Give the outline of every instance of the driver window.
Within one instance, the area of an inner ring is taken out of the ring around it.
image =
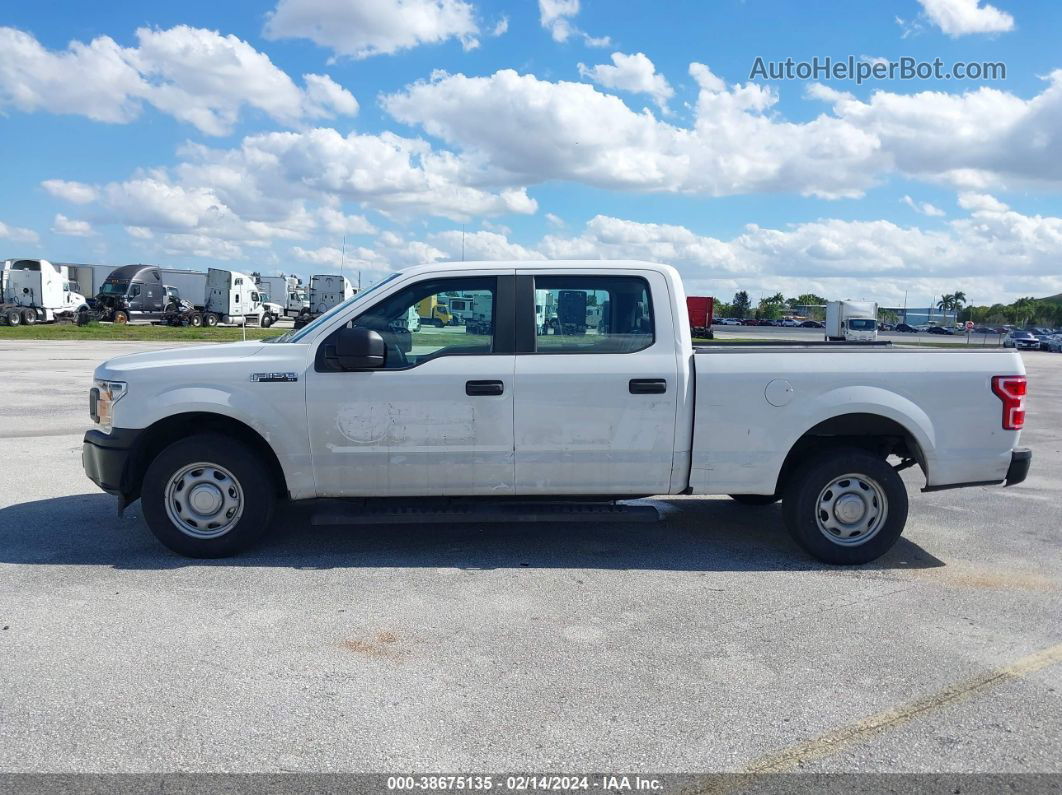
[[[394,369],[414,366],[441,356],[487,354],[493,352],[497,281],[495,277],[472,277],[467,278],[437,279],[416,283],[381,301],[353,320],[350,325],[371,328],[383,335],[387,348],[385,369]]]

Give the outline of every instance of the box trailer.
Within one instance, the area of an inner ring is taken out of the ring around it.
[[[345,276],[333,275],[311,275],[309,294],[310,313],[313,317],[320,315],[353,296],[356,292],[349,280]]]
[[[263,301],[280,305],[280,312],[283,316],[295,318],[301,315],[309,314],[310,306],[306,291],[300,278],[296,276],[263,276],[259,274],[252,274],[256,279]]]
[[[701,338],[714,339],[712,328],[714,316],[714,298],[701,296],[687,296],[686,301],[688,318],[693,338]]]

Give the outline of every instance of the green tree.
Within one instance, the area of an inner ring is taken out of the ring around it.
[[[733,316],[742,319],[747,317],[751,308],[751,302],[747,292],[743,290],[736,293],[731,304],[732,308]]]

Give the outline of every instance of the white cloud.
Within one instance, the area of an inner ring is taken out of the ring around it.
[[[93,186],[79,182],[56,179],[43,180],[41,185],[48,193],[61,199],[76,204],[88,204],[98,199],[98,192]]]
[[[950,37],[957,37],[968,34],[1008,32],[1014,29],[1014,20],[1011,15],[981,0],[918,0],[924,8],[924,12],[930,21]]]
[[[607,88],[636,93],[645,93],[652,97],[660,108],[665,109],[669,99],[674,95],[674,91],[664,76],[656,72],[653,62],[643,53],[628,55],[621,52],[616,52],[611,55],[612,65],[602,64],[588,68],[583,63],[578,64],[579,74]]]
[[[4,239],[19,243],[39,243],[39,237],[35,231],[25,228],[12,226],[0,221],[0,239]]]
[[[341,211],[332,207],[324,207],[318,212],[325,230],[334,236],[373,234],[378,230],[364,215],[346,215]]]
[[[612,42],[609,37],[593,37],[577,28],[572,21],[578,14],[580,10],[580,0],[539,0],[540,25],[549,31],[554,41],[562,43],[574,36],[581,37],[587,46],[596,47],[608,47]]]
[[[488,260],[526,260],[543,259],[542,253],[509,241],[505,235],[491,231],[480,231],[465,233],[459,230],[451,230],[430,236],[431,242],[453,259],[459,260],[463,251],[465,261]]]
[[[466,50],[477,47],[479,30],[472,5],[462,0],[349,0],[343,3],[332,0],[280,0],[266,21],[264,34],[268,39],[305,38],[333,50],[338,54],[360,58],[393,53],[420,45],[437,43],[456,37]]]
[[[945,211],[928,202],[917,202],[908,195],[902,197],[901,202],[905,204],[916,212],[927,216],[936,217],[946,216]]]
[[[1055,155],[1062,147],[1062,69],[1049,75],[1043,92],[1029,99],[988,87],[956,94],[930,90],[908,95],[877,90],[865,100],[815,83],[808,88],[808,97],[830,103],[829,111],[803,122],[788,122],[775,111],[778,97],[773,88],[753,83],[729,85],[704,65],[694,63],[689,69],[699,88],[692,126],[683,126],[658,119],[648,110],[636,113],[618,97],[584,83],[548,81],[507,69],[480,78],[442,72],[382,98],[383,107],[399,122],[415,125],[459,150],[468,161],[484,164],[485,174],[497,184],[528,185],[554,180],[578,182],[605,189],[721,196],[746,193],[791,192],[832,198],[859,196],[894,173],[968,189],[1062,186],[1062,161]]]
[[[126,226],[125,230],[127,234],[134,238],[144,240],[149,240],[153,238],[154,234],[151,229],[145,227],[135,226]]]
[[[245,106],[252,108],[287,126],[300,126],[304,120],[356,114],[356,99],[325,75],[303,75],[307,87],[301,90],[287,74],[275,66],[267,56],[233,35],[181,25],[165,30],[141,28],[136,31],[139,47],[124,48],[105,35],[89,43],[71,42],[65,51],[49,51],[28,33],[9,27],[0,27],[0,108],[82,115],[102,122],[127,123],[139,117],[145,103],[212,136],[229,134]]]
[[[635,113],[618,98],[584,83],[551,82],[505,69],[485,78],[437,73],[430,82],[418,82],[382,99],[385,109],[401,122],[422,125],[427,132],[461,148],[472,159],[487,163],[515,185],[554,180],[577,181],[603,188],[655,192],[662,191],[719,195],[750,192],[791,190],[823,196],[856,195],[874,183],[875,174],[887,164],[874,137],[841,120],[824,115],[804,124],[781,122],[769,112],[778,99],[771,90],[751,83],[729,88],[706,67],[695,63],[690,70],[700,86],[694,128],[684,128],[659,121],[649,112]]]
[[[61,235],[77,237],[89,237],[96,234],[90,223],[83,220],[71,219],[62,214],[56,214],[53,222],[52,231],[57,234]]]
[[[551,212],[545,214],[545,218],[549,224],[555,228],[562,228],[566,226],[565,221],[559,216]]]

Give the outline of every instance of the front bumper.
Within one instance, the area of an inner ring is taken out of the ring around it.
[[[95,429],[87,431],[83,440],[82,459],[83,467],[88,478],[104,491],[116,495],[129,496],[129,462],[134,453],[136,442],[142,431],[137,429],[128,429],[114,428],[109,434]]]
[[[1005,486],[1011,486],[1023,482],[1026,478],[1030,468],[1032,454],[1030,449],[1026,448],[1017,448],[1012,451],[1011,463],[1008,469],[1005,481]]]

